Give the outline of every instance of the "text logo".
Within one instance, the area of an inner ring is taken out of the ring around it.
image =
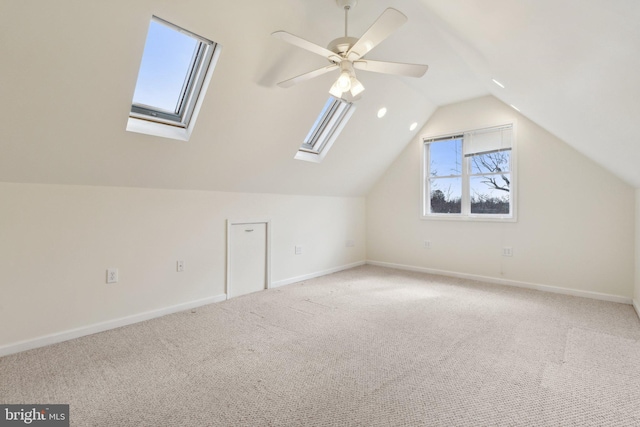
[[[4,405],[0,405],[0,427],[32,426],[43,427],[69,427],[69,404],[26,404],[22,405],[18,404]]]

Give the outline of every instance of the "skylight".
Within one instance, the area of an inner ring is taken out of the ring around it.
[[[178,139],[188,140],[196,117],[219,53],[219,46],[215,43],[154,16],[150,23],[135,90],[127,130]]]
[[[353,113],[355,109],[354,104],[341,99],[330,96],[313,125],[294,159],[318,162],[322,160]]]

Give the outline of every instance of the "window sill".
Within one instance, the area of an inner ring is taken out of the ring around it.
[[[191,135],[191,129],[153,122],[146,120],[129,117],[126,128],[127,131],[132,132],[139,133],[182,141],[188,141]]]
[[[505,216],[473,216],[451,215],[445,215],[432,214],[428,215],[421,215],[419,219],[424,220],[449,221],[475,222],[507,222],[514,223],[518,221],[516,215],[507,217]]]
[[[306,152],[301,150],[299,151],[298,151],[294,157],[294,159],[317,163],[320,163],[323,159],[325,155],[327,150],[326,150],[321,153],[316,153]]]

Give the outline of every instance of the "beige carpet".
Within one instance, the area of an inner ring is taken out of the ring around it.
[[[70,403],[72,426],[620,426],[640,426],[640,323],[631,306],[369,266],[364,266],[302,283],[249,295],[224,302],[56,345],[0,358],[0,403]]]

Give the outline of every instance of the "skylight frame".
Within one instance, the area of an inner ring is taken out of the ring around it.
[[[330,96],[304,141],[294,159],[316,162],[322,161],[355,110],[355,105],[343,99]]]
[[[185,74],[185,78],[175,111],[169,111],[156,107],[132,102],[126,129],[130,131],[180,140],[188,141],[191,134],[214,69],[222,49],[220,44],[196,34],[156,16],[152,16],[151,21],[168,27],[173,30],[184,34],[194,39],[198,43],[193,55],[189,69]]]

